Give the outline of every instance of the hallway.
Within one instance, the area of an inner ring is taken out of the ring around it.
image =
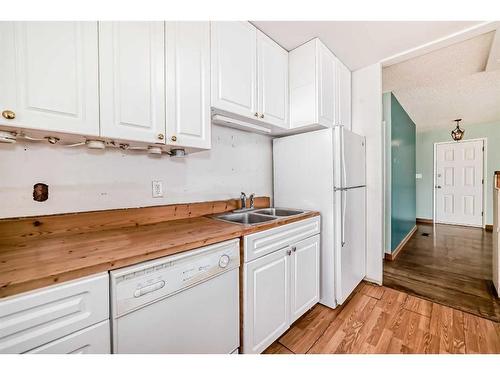
[[[500,322],[500,300],[495,297],[491,281],[492,267],[492,233],[478,228],[448,225],[418,224],[418,230],[408,242],[394,261],[385,261],[383,284],[388,287],[438,303],[489,319]]]

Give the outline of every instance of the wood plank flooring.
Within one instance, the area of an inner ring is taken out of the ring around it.
[[[459,310],[428,301],[390,288],[376,286],[363,282],[344,305],[333,310],[322,305],[318,304],[292,325],[290,329],[266,350],[264,354],[337,353],[469,353],[500,353],[500,324]]]
[[[385,261],[383,284],[389,287],[476,315],[500,322],[500,300],[496,296],[491,282],[492,274],[492,233],[478,228],[448,225],[418,224],[418,230],[411,238],[394,261]],[[425,232],[430,235],[424,237]]]

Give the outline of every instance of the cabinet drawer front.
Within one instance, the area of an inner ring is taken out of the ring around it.
[[[268,230],[252,234],[244,237],[244,257],[245,262],[253,260],[289,245],[300,240],[314,235],[320,233],[320,216],[285,225]]]
[[[110,327],[109,320],[107,320],[69,335],[27,352],[29,354],[110,354]]]
[[[108,274],[106,273],[37,290],[32,292],[10,297],[0,300],[0,353],[22,353],[109,318],[109,289]]]

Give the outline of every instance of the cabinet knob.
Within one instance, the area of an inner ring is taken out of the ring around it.
[[[14,112],[10,110],[5,110],[2,112],[2,116],[6,119],[11,120],[11,119],[15,119],[15,112]]]
[[[296,252],[297,248],[294,246],[291,248],[293,252]]]
[[[259,115],[256,111],[254,115],[256,117],[258,117]]]
[[[160,134],[162,133],[158,134],[158,136],[157,136],[159,140],[163,140],[164,138],[164,134]]]
[[[262,114],[261,113],[260,118],[264,118],[264,114]]]
[[[175,135],[171,137],[171,141],[175,142],[177,139],[177,138]]]
[[[287,255],[290,256],[291,254],[291,250],[287,250]]]

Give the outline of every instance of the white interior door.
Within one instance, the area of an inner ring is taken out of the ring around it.
[[[455,143],[446,143],[436,144],[435,153],[435,221],[440,223],[476,226],[482,226],[483,220],[483,161],[484,147],[483,140],[473,140]]]

